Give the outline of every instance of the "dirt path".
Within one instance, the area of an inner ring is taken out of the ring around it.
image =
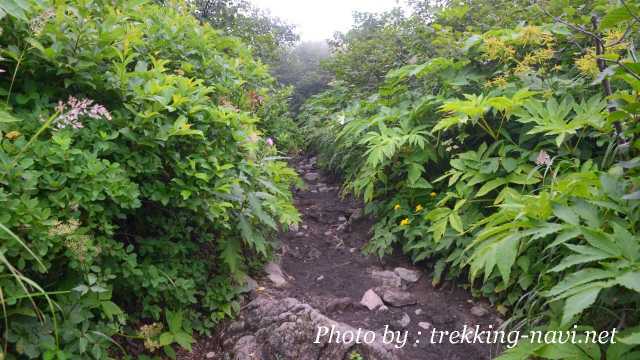
[[[362,216],[361,205],[353,200],[342,200],[339,196],[339,185],[318,171],[313,158],[302,158],[295,165],[308,186],[295,194],[295,202],[304,219],[297,230],[281,234],[280,256],[277,261],[267,265],[265,278],[259,278],[257,286],[251,293],[252,301],[245,305],[238,319],[214,337],[199,342],[189,358],[198,359],[332,359],[349,359],[353,352],[358,352],[365,359],[434,359],[443,360],[490,359],[492,348],[486,345],[452,344],[446,340],[441,344],[429,344],[432,330],[462,330],[464,325],[474,328],[477,324],[486,329],[500,321],[486,306],[472,300],[467,293],[454,286],[436,289],[431,284],[430,274],[424,274],[401,255],[390,256],[381,261],[375,257],[362,255],[361,249],[369,239],[372,220]],[[376,332],[376,341],[370,344],[335,344],[335,336],[330,343],[328,335],[319,337],[321,344],[315,344],[320,326],[329,329],[332,325],[343,332],[372,330]],[[382,343],[385,327],[389,331],[398,331],[401,338],[407,332],[406,341],[401,349]],[[385,304],[371,310],[361,304],[361,299],[369,289],[375,293],[369,300],[378,301],[381,296]]]

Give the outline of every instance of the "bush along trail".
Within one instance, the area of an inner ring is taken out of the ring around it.
[[[399,8],[376,14],[355,13],[353,29],[336,35],[326,46],[293,49],[297,37],[292,27],[240,0],[0,0],[0,360],[133,359],[502,359],[636,360],[640,358],[640,105],[640,3],[630,0],[410,0],[408,13]],[[441,338],[432,331],[461,331],[478,330],[577,332],[568,342],[554,338],[497,345],[474,343],[475,331]],[[617,335],[595,343],[591,332],[612,334]]]
[[[297,181],[295,173],[277,154],[273,139],[263,136],[287,119],[280,112],[287,105],[266,69],[237,38],[227,37],[192,16],[191,8],[178,1],[163,6],[144,1],[0,1],[1,32],[0,129],[0,359],[83,359],[175,357],[175,349],[190,349],[195,334],[207,334],[221,320],[236,314],[238,289],[246,271],[268,258],[272,250],[270,238],[281,228],[299,221],[289,188]]]
[[[184,355],[184,359],[229,358],[241,360],[260,359],[357,359],[358,355],[365,359],[489,359],[494,347],[472,343],[472,334],[460,344],[452,344],[447,340],[440,344],[429,344],[431,330],[462,330],[465,324],[471,329],[478,325],[483,329],[497,328],[501,321],[485,304],[473,300],[461,289],[447,285],[434,289],[428,276],[401,255],[389,256],[379,259],[375,256],[366,256],[361,252],[369,239],[373,220],[364,215],[359,201],[339,198],[339,183],[317,171],[315,157],[299,159],[294,165],[305,180],[306,187],[295,192],[294,200],[303,220],[297,228],[280,234],[281,245],[274,260],[266,265],[262,276],[248,288],[250,301],[243,307],[238,318],[214,337],[194,345],[194,353]],[[386,345],[384,341],[385,329],[387,333]],[[391,342],[391,332],[396,335]]]
[[[523,330],[578,331],[575,341],[524,341],[501,355],[500,359],[637,359],[640,342],[640,191],[640,143],[637,138],[640,112],[640,64],[636,50],[640,34],[640,8],[637,1],[605,1],[472,1],[452,2],[439,9],[426,4],[410,17],[394,12],[364,17],[343,37],[326,65],[334,71],[336,81],[304,104],[298,118],[320,165],[343,176],[345,191],[364,199],[366,213],[377,219],[366,252],[383,256],[400,247],[415,263],[426,259],[434,284],[453,278],[475,295],[487,298],[497,312],[507,315],[506,328]],[[614,332],[618,334],[615,340],[599,344],[588,332]]]

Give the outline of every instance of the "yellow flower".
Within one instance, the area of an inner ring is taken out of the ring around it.
[[[533,59],[536,63],[541,64],[553,58],[554,54],[554,50],[551,48],[542,48],[544,49],[540,49],[533,53]]]
[[[498,60],[506,59],[512,57],[515,53],[515,49],[509,46],[502,40],[498,38],[494,37],[489,37],[484,40],[484,51],[486,55],[489,60]]]
[[[575,61],[576,66],[583,75],[590,76],[595,78],[600,73],[597,62],[597,57],[594,51],[590,48],[585,55]]]
[[[399,210],[401,206],[399,205],[401,204],[397,204],[394,206],[394,210]]]
[[[406,218],[402,220],[401,219],[400,226],[404,226],[409,225],[410,222],[408,218]]]
[[[524,61],[523,62],[519,62],[515,69],[514,68],[514,73],[519,75],[522,74],[532,71],[531,67]],[[524,59],[527,60],[527,58]]]
[[[420,204],[418,204],[415,209],[416,212],[419,212],[424,209],[422,205]]]
[[[508,84],[507,78],[503,75],[500,75],[493,79],[486,82],[485,86],[487,87],[491,87],[496,86],[501,88],[507,86]]]
[[[435,192],[431,192],[430,195],[432,197],[434,197],[438,194]]]
[[[628,47],[628,42],[624,41],[621,41],[621,39],[624,39],[624,32],[617,30],[609,30],[605,36],[605,46],[608,52],[615,52],[623,50]]]
[[[5,134],[5,137],[10,140],[14,140],[20,136],[21,136],[21,133],[18,131],[12,131]]]
[[[524,26],[520,31],[520,40],[524,45],[532,43],[538,43],[541,41],[542,31],[539,27],[535,26]]]

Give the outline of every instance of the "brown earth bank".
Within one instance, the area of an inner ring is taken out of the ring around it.
[[[371,236],[372,219],[363,215],[361,204],[353,199],[341,199],[337,182],[317,169],[315,157],[302,157],[293,164],[307,184],[306,188],[295,192],[295,203],[304,221],[295,229],[281,234],[277,259],[266,265],[264,274],[255,281],[249,280],[250,293],[238,317],[224,326],[212,337],[199,339],[191,353],[181,353],[179,359],[296,360],[337,359],[460,360],[490,359],[496,356],[496,345],[472,344],[473,332],[478,325],[480,330],[496,329],[502,321],[486,304],[473,300],[467,292],[454,286],[433,288],[429,276],[399,253],[382,259],[364,255],[362,249]],[[449,336],[441,336],[440,331],[463,331],[466,324],[468,341],[452,338],[456,344],[449,342]]]

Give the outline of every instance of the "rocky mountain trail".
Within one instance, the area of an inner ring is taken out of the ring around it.
[[[491,359],[497,348],[482,344],[451,344],[447,340],[437,344],[430,343],[432,329],[452,331],[479,325],[481,329],[497,328],[502,321],[487,305],[473,299],[464,290],[454,286],[433,287],[429,275],[400,253],[380,259],[363,254],[362,249],[369,239],[373,220],[363,215],[361,204],[353,199],[340,197],[338,182],[318,170],[314,156],[297,160],[295,166],[308,186],[295,192],[295,203],[304,219],[298,227],[280,234],[280,245],[277,258],[265,266],[264,275],[250,280],[246,288],[249,296],[238,317],[221,328],[218,333],[195,344],[193,352],[179,357],[183,359],[283,360],[350,359],[354,352],[366,359],[448,360]],[[385,330],[407,335],[403,343],[383,343]],[[346,335],[359,336],[360,343],[340,341],[337,334]],[[325,329],[328,334],[319,336]]]

